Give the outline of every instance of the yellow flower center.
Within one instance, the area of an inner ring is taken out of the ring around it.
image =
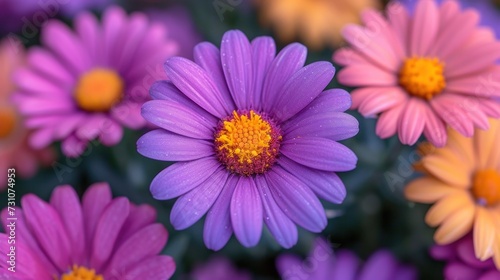
[[[446,82],[444,76],[444,64],[436,58],[414,57],[406,59],[400,71],[399,78],[399,83],[409,94],[429,100],[442,92],[446,85]]]
[[[103,276],[101,275],[97,275],[95,271],[96,270],[86,268],[82,266],[73,265],[73,266],[72,270],[65,274],[61,276],[60,280],[104,280]]]
[[[263,173],[275,163],[282,137],[279,130],[272,121],[258,114],[252,110],[247,113],[238,113],[234,111],[232,116],[221,122],[215,136],[215,146],[217,157],[226,167],[229,171],[246,176]]]
[[[83,75],[80,79],[75,90],[75,99],[81,109],[88,111],[107,111],[123,97],[124,84],[122,79],[116,72],[111,70],[97,68]]]
[[[485,202],[488,206],[495,205],[500,202],[500,173],[492,169],[488,169],[486,170],[478,171],[475,175],[473,182],[472,192],[477,199]]]
[[[0,109],[0,139],[3,139],[8,137],[15,129],[17,120],[17,116],[13,108],[6,107]]]

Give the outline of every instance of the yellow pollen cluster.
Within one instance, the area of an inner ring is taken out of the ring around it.
[[[80,79],[76,87],[74,96],[80,108],[87,111],[101,111],[99,112],[107,111],[113,107],[113,105],[120,101],[123,96],[124,84],[120,76],[116,72],[111,70],[97,68],[83,75]]]
[[[444,74],[444,64],[436,58],[414,57],[405,60],[405,61],[400,71],[399,78],[399,83],[409,94],[429,100],[442,92],[446,85]]]
[[[7,107],[5,108],[0,108],[0,139],[5,138],[7,138],[15,129],[17,118],[15,111],[11,108]]]
[[[270,124],[253,111],[250,111],[250,116],[244,115],[239,115],[234,110],[233,117],[230,121],[224,121],[223,126],[215,140],[219,150],[225,150],[229,157],[236,157],[239,163],[246,163],[251,164],[253,159],[261,155],[270,146],[271,138],[271,128]]]
[[[488,169],[486,170],[478,171],[475,175],[472,188],[472,192],[477,199],[485,201],[487,205],[492,206],[500,203],[500,173],[492,169]]]
[[[104,280],[103,276],[99,275],[96,275],[95,270],[91,269],[88,269],[82,266],[73,265],[73,267],[71,271],[61,276],[60,280]]]

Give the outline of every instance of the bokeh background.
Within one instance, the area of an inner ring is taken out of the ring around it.
[[[393,252],[402,262],[416,266],[422,279],[442,279],[442,263],[432,260],[428,254],[428,249],[433,243],[432,237],[434,230],[425,225],[424,216],[429,206],[407,202],[402,192],[406,183],[419,175],[411,166],[419,157],[414,147],[403,146],[396,138],[381,140],[375,134],[375,120],[364,118],[354,111],[349,111],[360,121],[360,133],[352,139],[343,142],[359,156],[358,167],[353,171],[339,174],[347,188],[347,197],[341,206],[323,202],[329,218],[328,226],[320,235],[327,239],[335,249],[353,249],[362,259],[379,249],[386,248]],[[173,279],[188,279],[192,270],[214,256],[221,256],[229,259],[240,269],[248,271],[254,279],[279,279],[275,266],[276,257],[285,251],[304,256],[308,253],[317,235],[300,229],[298,244],[289,250],[284,250],[275,242],[269,233],[265,231],[258,246],[246,249],[233,238],[223,249],[217,252],[206,249],[202,239],[203,219],[187,230],[175,231],[169,223],[170,210],[175,200],[155,201],[149,193],[149,185],[153,177],[169,164],[146,158],[136,152],[136,141],[145,131],[126,130],[122,141],[114,147],[106,147],[96,141],[90,143],[83,155],[77,158],[69,158],[60,153],[60,146],[54,145],[57,156],[56,161],[41,169],[32,178],[16,180],[16,196],[18,200],[23,194],[34,193],[47,200],[55,186],[66,184],[72,185],[81,195],[91,183],[104,181],[109,183],[115,196],[125,196],[137,204],[148,203],[157,209],[159,221],[167,227],[170,235],[168,243],[163,253],[173,256],[178,267]],[[129,11],[146,11],[152,19],[164,22],[172,36],[176,36],[181,44],[181,55],[190,57],[193,45],[200,41],[209,41],[218,46],[224,32],[231,29],[240,29],[250,38],[263,35],[273,36],[277,41],[278,50],[295,39],[309,45],[308,63],[321,60],[330,61],[334,50],[343,45],[342,40],[320,44],[307,36],[308,26],[304,25],[299,35],[293,37],[276,27],[272,19],[279,16],[266,17],[266,1],[224,0],[193,0],[181,1],[153,0],[110,1]],[[23,14],[27,21],[10,14],[0,14],[2,24],[1,37],[17,35],[27,48],[38,44],[43,20],[34,16],[39,7]],[[500,9],[490,1],[464,1],[468,6],[478,2],[485,2],[482,12],[494,22],[500,22]],[[84,7],[72,7],[49,18],[58,18],[71,26],[71,17]],[[333,2],[349,2],[353,5],[373,5],[382,9],[387,1],[330,1]],[[7,203],[7,196],[4,191],[0,196],[0,205],[4,208]],[[101,2],[90,8],[99,16],[102,11]],[[334,78],[328,88],[341,87]],[[341,17],[343,12],[332,11],[330,17]],[[359,12],[351,12],[350,16],[356,21]]]

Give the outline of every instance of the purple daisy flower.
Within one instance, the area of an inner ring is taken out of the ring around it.
[[[220,257],[215,257],[202,264],[197,266],[191,274],[191,278],[195,280],[210,280],[214,279],[221,280],[250,280],[252,275],[248,272],[243,270],[239,270],[232,264],[230,260]]]
[[[175,270],[175,264],[171,256],[158,255],[167,242],[168,233],[163,225],[156,223],[156,210],[148,205],[134,205],[125,197],[113,198],[108,183],[98,183],[89,187],[81,201],[72,186],[59,186],[54,189],[49,204],[31,193],[20,198],[22,207],[11,211],[11,207],[3,209],[0,216],[3,227],[7,233],[0,233],[0,253],[10,259],[9,254],[16,254],[14,269],[8,260],[0,262],[0,279],[19,280],[51,280],[55,279],[68,280],[80,279],[105,280],[164,280],[172,276]],[[8,242],[14,233],[16,243]],[[14,253],[11,246],[15,246]]]
[[[157,60],[163,60],[176,53],[177,45],[168,39],[163,26],[149,23],[145,14],[137,13],[127,16],[121,8],[111,7],[104,12],[101,26],[91,13],[81,13],[74,22],[75,32],[71,30],[60,21],[50,21],[43,27],[41,40],[44,47],[33,47],[28,54],[28,66],[15,73],[14,79],[19,89],[13,98],[26,120],[26,126],[35,130],[30,139],[30,144],[37,149],[62,139],[62,151],[68,156],[77,156],[81,154],[89,141],[96,139],[108,146],[116,145],[122,138],[123,127],[137,129],[147,125],[140,113],[140,107],[149,98],[148,89],[154,81],[165,77]]]
[[[355,136],[358,131],[358,121],[344,112],[351,106],[351,99],[346,91],[338,89],[323,91],[334,75],[335,69],[329,62],[316,62],[304,67],[307,51],[302,44],[292,43],[275,56],[275,44],[271,37],[258,37],[250,43],[241,31],[228,31],[223,37],[220,51],[208,42],[198,44],[194,51],[194,62],[180,57],[171,58],[164,64],[169,81],[162,81],[153,85],[150,92],[154,100],[144,104],[142,111],[144,118],[161,128],[144,135],[137,143],[139,153],[150,158],[166,161],[180,161],[159,173],[153,180],[150,187],[153,197],[162,200],[179,197],[172,210],[170,220],[176,229],[186,229],[208,212],[204,228],[204,241],[208,248],[218,250],[226,244],[233,232],[241,243],[247,247],[256,245],[260,239],[263,221],[280,245],[289,248],[297,242],[296,224],[312,232],[321,232],[327,223],[324,210],[317,196],[334,203],[342,202],[346,194],[345,186],[335,172],[353,170],[357,161],[355,154],[347,147],[337,142]]]
[[[500,271],[496,269],[495,265],[492,259],[481,261],[475,257],[472,233],[455,242],[447,245],[436,245],[430,249],[430,253],[434,259],[439,260],[446,261],[447,263],[444,270],[444,276],[446,279],[467,280],[496,280],[500,279]]]
[[[318,237],[307,259],[302,261],[298,256],[285,254],[281,256],[277,259],[277,268],[283,280],[301,279],[302,280],[369,280],[373,279],[382,280],[417,280],[417,271],[412,267],[400,264],[390,252],[385,250],[380,250],[376,252],[361,266],[361,262],[357,256],[352,252],[348,250],[340,250],[334,253],[330,246],[322,239]]]

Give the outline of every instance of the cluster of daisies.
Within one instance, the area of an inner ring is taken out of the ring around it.
[[[409,183],[404,193],[410,201],[433,204],[424,221],[437,228],[434,238],[437,244],[430,252],[434,257],[448,262],[445,272],[447,279],[500,279],[500,120],[500,43],[490,29],[478,25],[479,15],[475,10],[463,10],[456,1],[419,0],[411,11],[399,2],[389,4],[384,13],[371,8],[361,13],[361,25],[344,26],[341,34],[347,45],[333,53],[333,62],[343,66],[337,76],[341,84],[355,88],[350,94],[343,89],[327,89],[336,72],[331,62],[321,61],[305,65],[308,49],[300,43],[292,43],[278,51],[273,38],[264,36],[250,40],[239,30],[225,32],[219,47],[207,42],[195,45],[191,60],[177,55],[183,46],[169,36],[165,25],[152,21],[143,13],[126,14],[123,9],[113,6],[106,9],[100,20],[88,12],[77,14],[71,28],[61,21],[50,20],[42,28],[40,45],[24,50],[21,43],[12,38],[5,39],[0,46],[1,71],[0,112],[0,170],[16,167],[24,177],[34,173],[39,162],[49,164],[55,159],[51,144],[60,141],[62,153],[69,157],[79,157],[93,140],[110,147],[122,141],[124,129],[148,129],[137,142],[137,151],[145,157],[174,163],[151,180],[151,195],[158,200],[177,199],[170,213],[170,222],[176,230],[186,229],[204,217],[203,239],[207,249],[220,250],[233,235],[245,247],[257,246],[265,226],[281,247],[290,248],[297,243],[300,228],[319,234],[327,226],[327,217],[320,199],[340,205],[346,197],[346,188],[337,173],[353,170],[357,163],[357,156],[341,142],[358,134],[358,120],[344,111],[355,109],[364,116],[378,118],[375,132],[381,139],[397,135],[401,143],[413,146],[422,136],[428,141],[420,148],[422,158],[414,167],[425,175]],[[81,200],[71,186],[57,186],[48,203],[33,195],[24,196],[17,211],[17,248],[19,256],[17,271],[13,273],[6,262],[0,263],[0,279],[167,279],[174,274],[175,264],[172,258],[161,254],[168,237],[165,227],[156,222],[156,211],[148,205],[136,205],[123,197],[113,198],[106,182],[90,186]],[[389,251],[377,251],[360,269],[358,256],[348,250],[334,252],[324,239],[318,239],[307,260],[317,265],[308,270],[298,256],[284,255],[278,259],[278,269],[284,279],[368,279],[375,274],[381,279],[416,279],[416,269],[399,263]],[[339,38],[325,35],[312,24],[307,27],[308,40],[316,43],[318,38],[339,42]],[[0,234],[0,251],[5,255],[9,251],[7,234]],[[5,209],[0,216],[5,229],[9,225],[8,213]],[[235,271],[232,279],[248,279],[249,275]],[[214,266],[229,267],[223,260],[215,260]],[[292,1],[294,9],[301,10],[301,1]],[[317,7],[310,7],[318,14],[329,13]]]

